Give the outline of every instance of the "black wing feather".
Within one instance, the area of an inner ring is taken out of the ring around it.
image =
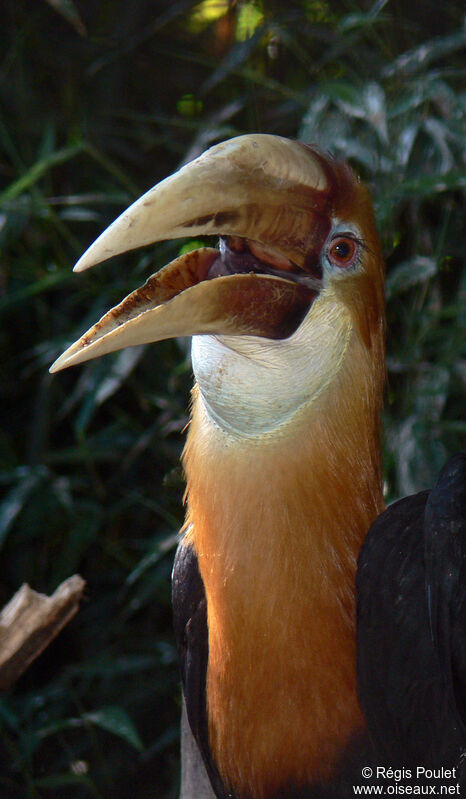
[[[457,717],[457,723],[466,741],[466,451],[453,457],[442,471],[434,490],[430,493],[425,512],[425,547],[426,583],[430,604],[430,617],[432,636],[439,655],[441,666]]]
[[[183,691],[189,724],[200,751],[214,791],[218,799],[235,799],[232,793],[226,790],[211,755],[209,743],[206,698],[206,682],[208,655],[207,605],[203,581],[199,571],[197,557],[192,547],[181,542],[178,547],[175,558],[172,579],[174,628],[179,658]]]
[[[414,768],[421,764],[427,767],[458,767],[465,747],[464,693],[466,684],[465,638],[466,634],[465,582],[466,532],[465,496],[466,453],[450,461],[442,471],[434,489],[395,502],[372,525],[361,550],[357,578],[358,610],[358,683],[361,702],[375,747],[384,762]]]

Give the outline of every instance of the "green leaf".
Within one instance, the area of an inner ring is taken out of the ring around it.
[[[393,186],[392,190],[383,197],[381,205],[391,207],[396,203],[409,197],[414,197],[419,200],[424,197],[432,198],[433,195],[466,187],[466,171],[461,169],[457,169],[447,174],[436,173],[402,181]]]
[[[452,89],[444,80],[439,80],[437,73],[426,75],[422,74],[409,82],[407,82],[403,91],[392,96],[389,104],[388,115],[388,119],[394,119],[400,116],[411,112],[427,101],[433,101],[437,106],[440,104],[443,110],[449,112],[459,103],[455,93]],[[413,122],[412,117],[410,114],[408,118],[408,123]]]
[[[10,706],[7,700],[0,698],[0,716],[1,726],[5,725],[9,727],[13,730],[18,734],[20,733],[20,721],[16,714]]]
[[[78,33],[82,36],[86,36],[86,29],[78,12],[72,0],[46,0],[59,14],[71,24],[76,31]]]
[[[109,706],[97,711],[84,714],[82,717],[83,721],[90,722],[103,729],[123,739],[140,752],[145,748],[133,723],[124,709],[119,706]]]
[[[384,77],[392,77],[399,74],[411,74],[425,68],[433,61],[450,54],[462,48],[466,45],[466,32],[462,30],[447,36],[434,38],[407,52],[398,57],[389,65],[384,69],[382,73]]]
[[[74,509],[71,517],[70,530],[51,565],[51,580],[52,584],[58,584],[71,574],[75,573],[80,568],[82,559],[89,550],[96,539],[102,522],[101,515],[101,508],[96,504],[84,500],[78,507]]]
[[[0,505],[0,547],[2,546],[15,520],[18,516],[34,491],[48,472],[43,466],[35,470],[29,468],[22,470],[20,478],[18,482],[10,491]]]
[[[102,795],[98,790],[90,779],[85,776],[80,776],[66,773],[62,773],[36,779],[34,782],[35,788],[50,789],[59,789],[74,786],[83,786],[88,790],[89,794],[93,796],[97,799],[102,799]]]
[[[150,568],[157,564],[164,555],[170,550],[175,548],[179,540],[179,536],[177,532],[168,536],[161,541],[156,543],[152,551],[151,551],[143,558],[141,560],[133,571],[127,576],[127,584],[132,585]]]
[[[415,390],[415,407],[417,416],[425,419],[427,423],[431,423],[436,422],[440,419],[442,411],[446,402],[450,380],[450,375],[449,371],[446,367],[436,364],[430,364],[420,370],[416,383]]]
[[[32,282],[22,288],[10,293],[0,301],[0,313],[10,309],[14,306],[21,305],[26,301],[51,289],[72,281],[72,274],[71,269],[66,268],[64,269],[57,269]]]
[[[455,160],[447,141],[450,137],[450,132],[448,126],[440,120],[430,117],[424,121],[423,128],[431,138],[439,155],[440,161],[439,167],[441,174],[448,173],[454,169],[455,165]]]
[[[144,750],[144,746],[134,725],[127,713],[122,707],[114,705],[101,708],[102,709],[83,714],[79,717],[65,719],[49,725],[38,732],[38,738],[41,739],[45,738],[67,729],[73,729],[92,724],[123,739],[130,745],[140,751]]]
[[[357,84],[346,82],[335,82],[325,87],[327,93],[344,113],[352,118],[365,121],[376,131],[381,141],[386,144],[388,143],[387,120],[385,94],[381,85],[375,82],[370,82],[362,86]]]
[[[352,12],[342,17],[336,26],[338,30],[341,34],[355,28],[370,26],[376,22],[385,22],[388,18],[380,13],[390,0],[375,0],[371,8],[366,12]]]
[[[55,166],[66,162],[74,158],[83,151],[84,147],[80,144],[63,148],[39,160],[22,176],[8,186],[0,196],[0,204],[17,197],[29,189],[36,183],[51,169]]]
[[[96,404],[100,405],[119,390],[138,363],[144,353],[145,349],[144,345],[139,345],[120,352],[112,365],[112,370],[101,383],[98,387],[96,393]]]
[[[229,50],[227,55],[222,61],[214,72],[210,75],[208,79],[201,87],[201,93],[206,94],[223,81],[232,73],[240,69],[248,60],[255,49],[263,33],[261,30],[255,32],[252,36],[244,41],[239,41]]]
[[[94,678],[117,678],[124,679],[133,674],[137,673],[154,671],[157,664],[157,659],[155,655],[141,655],[122,655],[119,657],[108,655],[101,655],[81,663],[76,664],[73,668],[73,675],[84,676]]]
[[[409,289],[416,284],[425,282],[437,273],[437,262],[432,258],[421,256],[416,257],[398,264],[390,273],[387,278],[386,285],[386,295],[387,299],[391,299],[395,296]]]

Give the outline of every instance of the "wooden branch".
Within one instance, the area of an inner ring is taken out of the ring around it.
[[[0,691],[10,687],[65,626],[77,612],[86,582],[78,575],[74,575],[62,583],[50,597],[33,591],[26,583],[22,586],[0,613]]]

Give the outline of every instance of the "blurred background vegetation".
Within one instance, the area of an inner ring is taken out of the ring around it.
[[[0,799],[168,798],[177,796],[179,689],[170,618],[170,572],[177,531],[182,520],[183,481],[179,461],[192,378],[187,347],[174,341],[127,351],[51,377],[47,368],[61,351],[108,308],[179,252],[186,242],[165,243],[115,260],[81,276],[72,275],[71,265],[99,233],[138,195],[213,143],[243,132],[259,131],[303,138],[348,159],[373,189],[388,268],[388,386],[385,416],[385,475],[388,500],[430,485],[446,457],[464,445],[465,328],[462,193],[465,183],[464,140],[464,4],[450,0],[372,1],[180,0],[3,0],[0,72],[0,202],[1,380],[2,424],[0,434],[0,606],[25,582],[48,594],[65,578],[78,570],[89,584],[81,612],[7,696],[0,697]]]

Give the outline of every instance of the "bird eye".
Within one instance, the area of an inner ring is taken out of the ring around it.
[[[353,265],[356,261],[359,255],[360,249],[360,245],[354,238],[347,236],[337,236],[331,243],[328,249],[327,254],[329,260],[332,265],[342,268],[347,268]]]

